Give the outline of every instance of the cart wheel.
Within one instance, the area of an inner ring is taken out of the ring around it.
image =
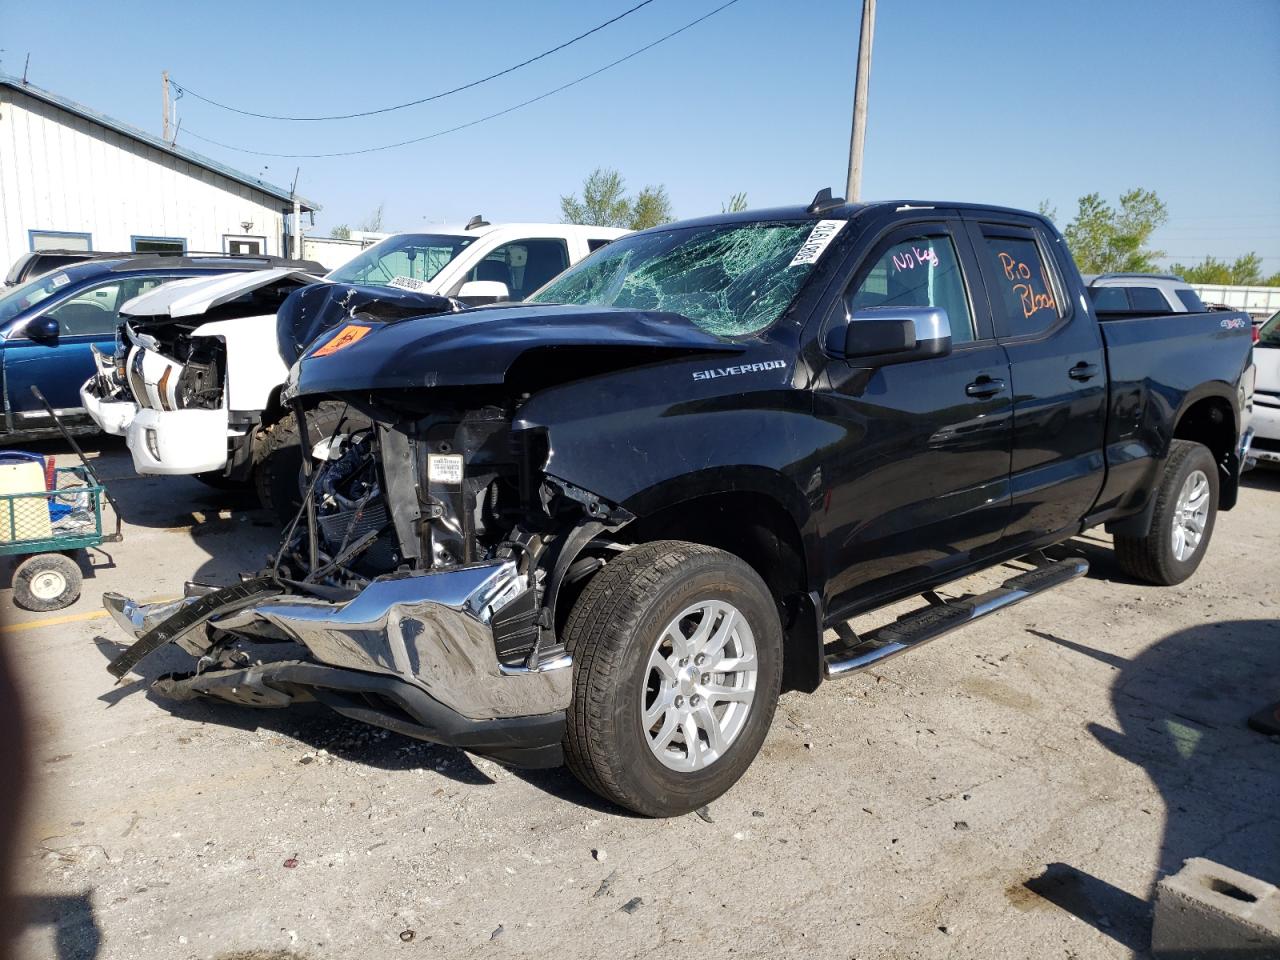
[[[25,559],[16,569],[13,580],[14,602],[20,607],[29,611],[44,612],[65,608],[80,597],[83,576],[78,565],[72,558],[62,554],[38,554]]]

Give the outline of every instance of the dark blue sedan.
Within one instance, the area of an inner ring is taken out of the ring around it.
[[[57,435],[55,426],[29,390],[32,384],[38,385],[70,428],[97,429],[80,404],[79,388],[97,371],[90,348],[96,344],[110,354],[114,346],[122,305],[142,293],[169,280],[286,265],[323,272],[318,265],[272,257],[186,256],[151,255],[111,260],[96,260],[55,270],[0,293],[0,394],[4,399],[3,419],[0,423],[0,444]]]

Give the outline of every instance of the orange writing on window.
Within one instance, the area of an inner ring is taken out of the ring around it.
[[[329,340],[310,354],[312,358],[327,356],[352,345],[371,332],[372,327],[350,324],[343,328]]]
[[[1037,293],[1031,283],[1032,273],[1029,267],[1006,252],[1001,251],[997,254],[1005,276],[1012,284],[1013,291],[1018,297],[1026,319],[1043,309],[1056,309],[1056,302],[1051,292],[1051,287],[1042,267],[1039,273],[1045,293]]]

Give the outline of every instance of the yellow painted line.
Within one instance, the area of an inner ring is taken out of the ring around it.
[[[104,609],[76,614],[71,614],[46,618],[38,620],[0,626],[0,634],[23,632],[42,628],[76,622],[84,622],[108,616],[108,612]]]

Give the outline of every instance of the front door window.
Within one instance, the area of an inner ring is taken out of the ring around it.
[[[923,233],[892,244],[879,257],[853,292],[846,299],[846,308],[850,316],[859,310],[900,306],[909,307],[940,307],[946,310],[950,324],[953,344],[974,341],[974,327],[959,261],[953,242],[947,234]]]

